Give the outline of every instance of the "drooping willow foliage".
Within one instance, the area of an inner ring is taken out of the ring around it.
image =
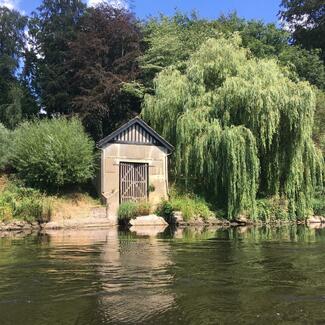
[[[322,155],[315,147],[311,139],[315,101],[315,95],[310,85],[306,82],[294,82],[289,79],[285,70],[272,60],[262,60],[254,58],[241,46],[241,40],[236,34],[230,38],[210,39],[191,57],[184,74],[172,67],[163,70],[155,79],[155,94],[146,96],[142,114],[144,118],[176,147],[175,160],[175,176],[183,176],[190,182],[199,182],[205,186],[216,204],[226,208],[229,219],[243,212],[255,218],[256,196],[280,195],[288,200],[289,214],[292,218],[304,219],[312,212],[311,203],[316,182],[322,183],[324,164]]]

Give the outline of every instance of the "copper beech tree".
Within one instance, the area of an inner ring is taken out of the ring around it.
[[[89,8],[80,20],[75,40],[69,43],[69,54],[65,64],[66,69],[70,75],[70,96],[73,112],[77,114],[82,118],[87,129],[95,139],[99,139],[119,124],[140,110],[140,99],[133,90],[132,82],[138,77],[139,71],[137,58],[140,54],[140,32],[134,15],[126,9],[113,7],[106,4],[93,8]]]

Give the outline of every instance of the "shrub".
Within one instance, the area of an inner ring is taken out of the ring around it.
[[[0,123],[0,170],[4,170],[7,167],[10,155],[11,139],[11,132],[7,129]]]
[[[288,208],[288,203],[286,200],[276,197],[272,197],[270,198],[257,200],[257,218],[262,221],[267,222],[273,222],[277,220],[287,220],[289,219]]]
[[[134,202],[130,202],[132,201],[128,202],[121,203],[118,209],[118,219],[121,221],[127,221],[137,216],[137,204]]]
[[[186,194],[184,195],[179,196],[172,198],[171,199],[171,204],[174,210],[176,211],[177,210],[182,212],[183,219],[186,221],[196,217],[200,217],[204,219],[206,219],[212,216],[213,216],[213,214],[205,200],[199,197],[193,196]]]
[[[28,184],[48,189],[56,189],[67,185],[84,183],[88,180],[93,177],[94,171],[94,143],[85,133],[80,121],[74,118],[70,120],[63,118],[48,120],[38,120],[31,122],[26,122],[19,127],[15,132],[12,159],[12,163],[21,178]]]
[[[124,222],[126,222],[133,218],[138,217],[136,216],[146,215],[150,214],[151,206],[149,202],[136,202],[128,201],[130,202],[125,202],[120,204],[118,211],[118,217],[119,221]]]
[[[158,206],[156,210],[156,214],[165,218],[167,222],[170,222],[173,215],[173,211],[174,211],[172,204],[168,201],[167,200],[163,200]]]
[[[314,215],[323,216],[325,216],[325,190],[323,189],[318,189],[316,192],[313,202],[313,205]]]
[[[151,210],[151,205],[150,203],[146,201],[141,201],[143,202],[139,202],[135,205],[137,205],[137,216],[145,215],[149,215]]]
[[[193,218],[202,217],[200,218],[207,219],[210,217],[214,216],[214,214],[211,210],[207,202],[202,198],[189,193],[184,194],[178,193],[174,188],[171,192],[171,196],[169,201],[162,201],[158,207],[156,211],[157,214],[164,217],[167,221],[171,218],[173,211],[181,211],[184,220],[187,221]]]
[[[0,194],[0,220],[6,222],[7,222],[13,219],[19,219],[31,222],[37,221],[38,222],[46,222],[50,220],[52,212],[52,208],[51,201],[38,191],[34,189],[23,187],[16,184],[10,183]]]

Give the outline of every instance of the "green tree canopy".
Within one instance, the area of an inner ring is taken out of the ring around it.
[[[34,99],[30,93],[28,88],[20,79],[18,73],[18,69],[24,56],[26,38],[25,33],[25,29],[27,21],[27,17],[23,16],[18,12],[14,10],[10,10],[5,7],[0,7],[0,93],[0,121],[7,127],[12,128],[16,126],[23,118],[27,118],[37,113],[38,109]]]
[[[144,41],[146,50],[143,56],[139,59],[143,72],[143,79],[146,85],[151,86],[151,82],[157,72],[168,66],[175,65],[180,69],[185,68],[186,62],[191,54],[196,51],[201,44],[209,38],[218,38],[220,34],[230,35],[235,32],[239,33],[242,39],[242,45],[250,50],[253,55],[259,58],[273,58],[278,59],[281,64],[290,68],[292,74],[292,78],[299,78],[308,81],[321,89],[325,89],[325,71],[323,62],[320,58],[321,54],[318,50],[307,50],[290,44],[290,33],[278,27],[274,24],[265,24],[264,22],[256,20],[246,20],[239,17],[234,13],[227,16],[222,15],[218,19],[210,21],[205,19],[201,19],[195,14],[188,16],[177,12],[174,16],[170,17],[162,16],[148,20],[144,25]]]
[[[1,29],[0,38],[0,75],[2,78],[11,76],[12,77],[19,65],[19,59],[23,56],[24,50],[25,35],[24,34],[25,27],[27,23],[27,17],[23,16],[17,11],[9,9],[5,7],[0,7],[0,31]]]
[[[212,194],[212,199],[216,205],[224,205],[230,218],[242,212],[246,212],[254,216],[256,195],[280,195],[288,199],[290,216],[303,219],[311,212],[311,203],[314,189],[323,171],[323,159],[311,140],[315,103],[315,94],[307,82],[294,82],[287,77],[287,71],[279,66],[275,60],[253,58],[248,56],[247,50],[242,47],[239,35],[228,38],[209,39],[191,56],[184,73],[172,67],[162,71],[155,80],[155,95],[146,95],[143,111],[144,118],[176,146],[176,178],[184,176],[187,181],[194,185],[199,183]]]
[[[146,84],[150,87],[153,79],[156,73],[169,66],[174,65],[181,69],[185,67],[184,64],[189,57],[207,38],[217,36],[217,31],[215,22],[210,22],[204,19],[200,19],[194,12],[190,17],[177,11],[174,16],[170,17],[161,15],[157,18],[152,18],[143,24],[144,43],[145,51],[144,55],[139,58],[140,65],[142,69],[143,79]]]
[[[247,20],[240,18],[234,13],[227,16],[222,16],[217,20],[219,28],[222,32],[229,35],[235,32],[239,32],[242,39],[243,46],[249,49],[253,55],[259,58],[273,58],[279,60],[279,63],[289,68],[292,74],[291,76],[293,79],[298,78],[302,80],[306,80],[321,89],[325,90],[325,71],[324,64],[321,58],[321,52],[316,49],[306,50],[299,45],[294,45],[290,44],[290,40],[291,36],[289,32],[279,28],[274,23],[265,24],[264,22],[256,20]]]
[[[69,72],[65,70],[64,63],[67,57],[68,45],[75,37],[77,23],[82,15],[86,6],[81,0],[43,0],[36,12],[33,12],[28,24],[29,29],[31,49],[27,52],[26,61],[25,73],[28,78],[32,78],[32,84],[35,88],[34,91],[37,92],[43,107],[49,115],[57,113],[62,114],[70,114],[72,110],[68,91],[70,86]]]

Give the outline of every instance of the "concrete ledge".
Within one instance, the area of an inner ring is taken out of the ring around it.
[[[75,228],[82,228],[103,227],[114,226],[118,224],[117,219],[116,217],[87,217],[85,218],[80,218],[64,219],[56,221],[52,221],[41,225],[41,228],[46,230],[47,229],[52,229]]]

